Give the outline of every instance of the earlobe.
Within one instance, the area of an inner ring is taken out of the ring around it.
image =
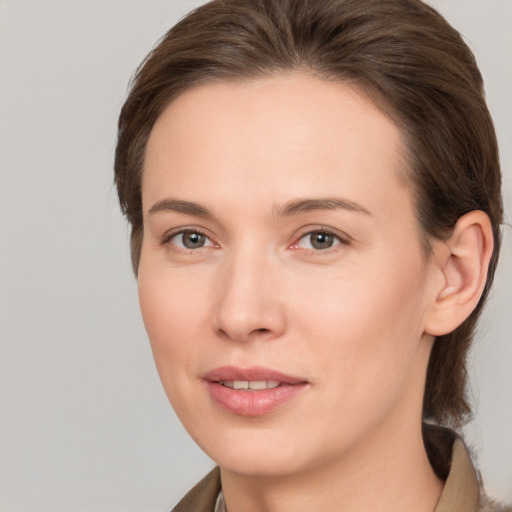
[[[434,292],[434,299],[426,319],[425,332],[434,336],[447,334],[455,329],[469,316],[480,300],[487,278],[488,268],[493,249],[493,237],[491,224],[488,215],[481,211],[472,211],[461,217],[457,222],[450,237],[446,241],[439,242],[435,256],[436,271],[440,276],[438,288]]]

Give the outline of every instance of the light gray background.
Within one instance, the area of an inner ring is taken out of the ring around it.
[[[0,0],[0,483],[0,511],[92,511],[167,511],[213,464],[189,439],[172,412],[159,383],[138,310],[136,287],[129,263],[126,224],[120,216],[111,177],[117,118],[131,73],[156,41],[179,18],[202,1],[164,0]],[[480,456],[480,465],[489,493],[512,502],[512,228],[507,227],[497,282],[470,365],[476,418],[466,429],[468,438]],[[487,92],[501,144],[505,202],[510,219],[512,208],[512,0],[437,0],[433,3],[466,37],[477,56],[486,79]]]

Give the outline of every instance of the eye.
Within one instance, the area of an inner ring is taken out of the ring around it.
[[[316,251],[323,251],[331,248],[337,245],[347,242],[339,236],[324,230],[315,230],[309,232],[304,235],[294,244],[294,248],[308,249],[312,249]]]
[[[192,230],[187,230],[176,233],[169,237],[166,241],[178,248],[191,250],[195,249],[199,249],[205,247],[210,247],[215,245],[207,236],[202,233],[198,231]]]

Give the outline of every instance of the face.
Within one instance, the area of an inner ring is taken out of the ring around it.
[[[345,84],[329,83],[299,73],[241,83],[219,83],[201,86],[180,95],[160,116],[149,137],[143,179],[144,234],[139,271],[139,294],[142,313],[161,380],[174,409],[193,438],[224,469],[247,474],[274,475],[305,471],[331,461],[339,461],[411,423],[419,425],[425,372],[432,340],[423,330],[432,295],[429,264],[423,258],[411,193],[399,178],[405,155],[397,127],[360,93]]]

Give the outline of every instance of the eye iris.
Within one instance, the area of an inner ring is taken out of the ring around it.
[[[326,249],[332,247],[334,239],[334,236],[328,233],[320,232],[315,232],[310,235],[310,239],[312,247],[316,249]]]
[[[183,245],[187,248],[192,249],[199,248],[203,246],[205,242],[205,236],[200,233],[194,232],[186,232],[188,233],[183,233],[182,237]]]

